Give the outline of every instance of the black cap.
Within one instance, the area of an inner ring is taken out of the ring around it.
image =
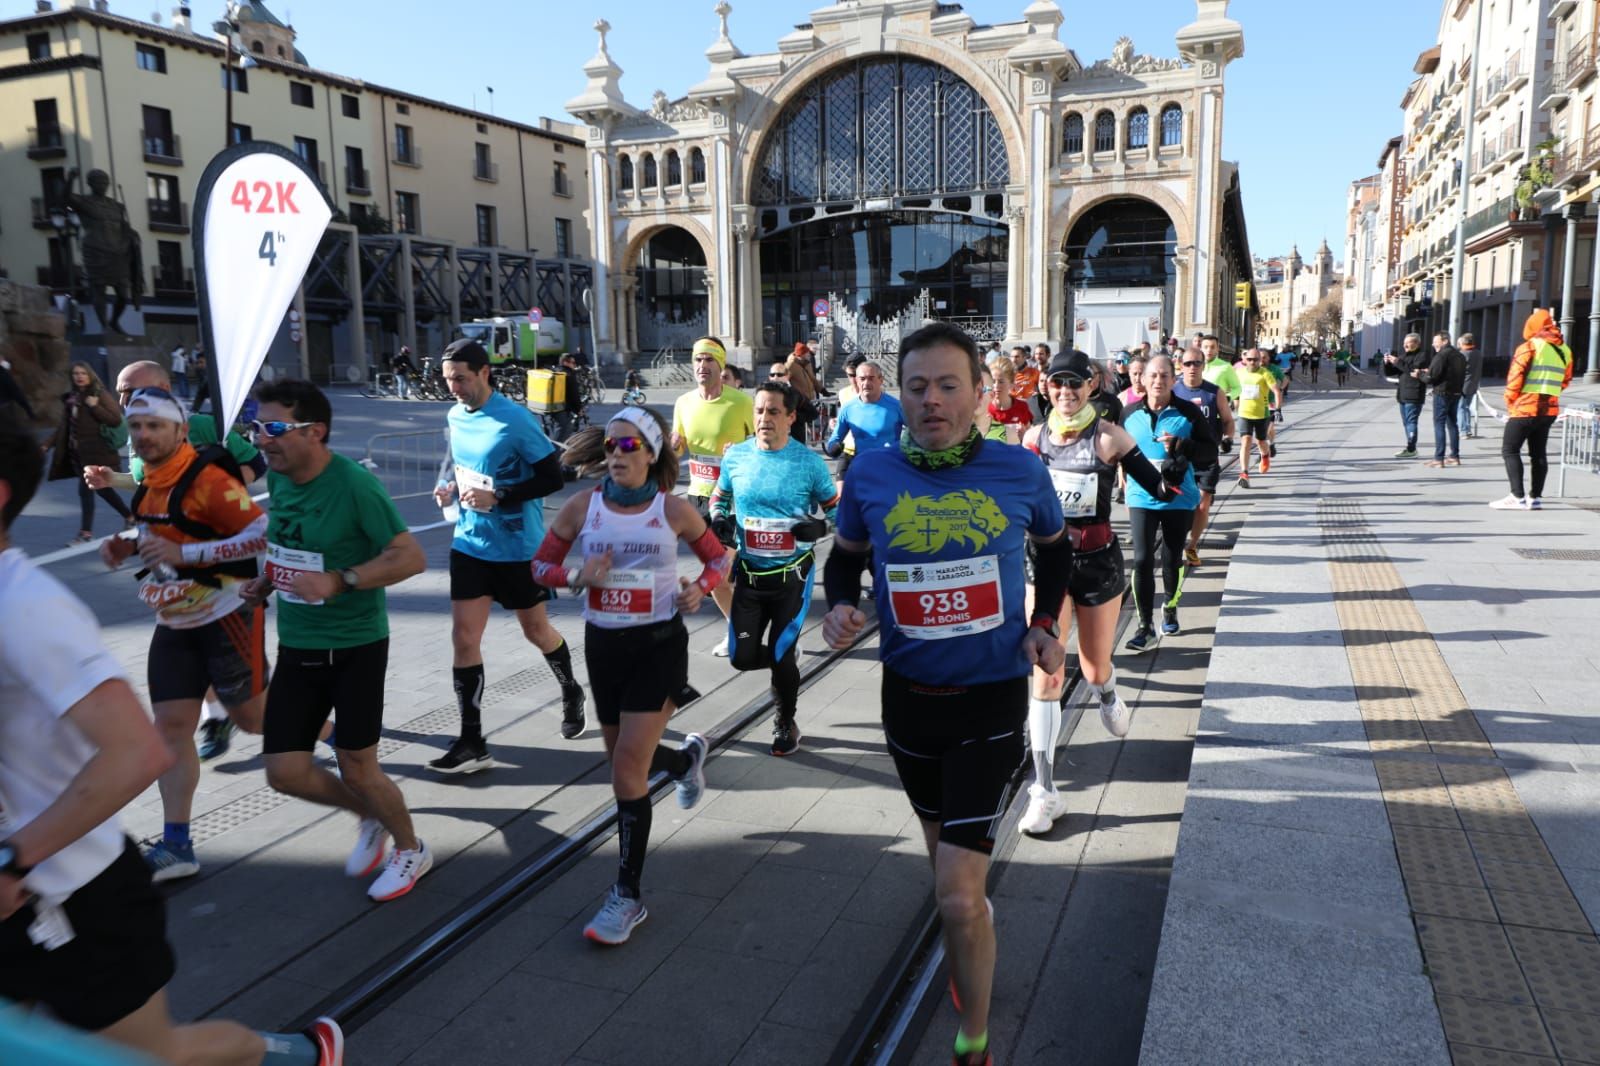
[[[466,363],[473,370],[487,366],[489,362],[488,354],[478,341],[467,338],[461,338],[451,343],[441,354],[441,362],[450,361]]]
[[[1071,349],[1059,351],[1051,358],[1046,375],[1047,379],[1060,374],[1068,374],[1087,380],[1094,376],[1094,367],[1089,356],[1082,351]]]

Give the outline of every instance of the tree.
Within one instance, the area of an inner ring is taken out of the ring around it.
[[[1294,333],[1305,343],[1324,348],[1338,344],[1343,328],[1343,287],[1335,286],[1315,305],[1301,314],[1294,324]]]

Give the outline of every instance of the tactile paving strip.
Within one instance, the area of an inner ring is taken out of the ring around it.
[[[1354,503],[1322,501],[1318,509],[1346,651],[1374,761],[1418,934],[1455,1066],[1523,1066],[1527,1064],[1600,1063],[1600,942],[1502,766],[1490,764],[1495,755],[1401,579]],[[1526,558],[1600,557],[1600,552],[1515,548]]]

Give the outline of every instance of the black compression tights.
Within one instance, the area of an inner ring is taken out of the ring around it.
[[[1183,551],[1194,516],[1194,510],[1132,508],[1128,509],[1134,552],[1135,574],[1134,587],[1135,601],[1141,623],[1150,624],[1153,616],[1155,585],[1154,579],[1156,540],[1159,531],[1163,544],[1163,565],[1164,587],[1167,597],[1165,606],[1176,607],[1181,596],[1183,577]]]

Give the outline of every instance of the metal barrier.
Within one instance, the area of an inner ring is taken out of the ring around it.
[[[376,434],[369,439],[365,457],[361,462],[378,477],[391,497],[397,500],[431,495],[440,478],[442,466],[449,454],[447,433],[441,429]]]
[[[1569,409],[1558,419],[1563,427],[1560,468],[1558,474],[1557,497],[1564,496],[1566,474],[1569,469],[1585,471],[1600,476],[1600,405],[1591,404],[1585,409]]]

